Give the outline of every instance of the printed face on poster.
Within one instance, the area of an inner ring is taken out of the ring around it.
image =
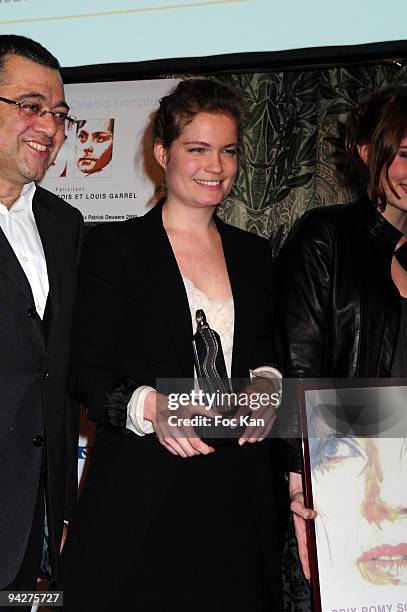
[[[374,386],[358,387],[308,389],[303,392],[301,409],[304,438],[305,488],[306,500],[318,513],[314,526],[309,525],[311,568],[311,582],[316,610],[327,612],[405,612],[407,608],[407,385],[392,386],[375,381]]]
[[[154,192],[161,180],[161,171],[153,158],[149,128],[151,115],[158,107],[159,99],[179,82],[173,78],[140,81],[65,85],[66,98],[70,106],[70,114],[77,117],[78,123],[66,131],[66,140],[54,163],[48,170],[41,185],[79,209],[87,222],[121,221],[146,213],[154,200]]]

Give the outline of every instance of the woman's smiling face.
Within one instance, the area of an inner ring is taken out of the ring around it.
[[[401,141],[400,146],[395,158],[389,168],[388,175],[388,180],[383,179],[383,184],[386,195],[387,206],[393,207],[403,212],[407,213],[407,137]],[[389,183],[391,184],[399,197],[396,196],[390,188]]]
[[[157,142],[155,146],[156,159],[164,169],[165,173],[168,202],[175,201],[186,205],[202,207],[215,206],[229,194],[238,169],[237,152],[238,133],[236,122],[231,116],[220,113],[200,112],[188,123],[184,127],[180,135],[171,145],[169,151],[165,150],[161,143]]]

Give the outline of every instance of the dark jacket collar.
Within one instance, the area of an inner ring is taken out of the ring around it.
[[[162,315],[167,317],[180,360],[182,367],[189,365],[185,373],[186,377],[192,377],[192,365],[193,361],[191,339],[195,323],[191,319],[187,296],[180,271],[162,222],[162,209],[165,199],[161,199],[142,219],[145,226],[145,235],[153,238],[154,249],[146,248],[151,269],[156,283],[165,299],[165,308]],[[247,323],[252,313],[252,296],[256,290],[255,283],[247,273],[247,251],[236,243],[236,229],[224,222],[215,214],[214,219],[221,238],[234,301],[235,318],[232,366],[232,376],[237,376],[242,369],[241,364],[243,358],[251,349],[251,332],[250,327]]]
[[[59,309],[59,277],[57,267],[58,260],[61,255],[60,250],[60,233],[56,224],[54,223],[52,205],[46,191],[37,186],[33,201],[33,212],[43,247],[46,261],[49,285],[49,298],[52,304],[53,316],[55,318]]]
[[[165,199],[162,199],[148,212],[140,220],[144,227],[143,238],[145,242],[144,252],[156,289],[157,296],[161,296],[162,308],[162,317],[167,320],[167,324],[171,334],[181,370],[185,378],[193,378],[193,358],[191,338],[192,334],[192,324],[188,302],[183,280],[162,221],[162,209]]]
[[[383,217],[383,215],[378,211],[376,206],[372,203],[368,195],[364,193],[358,200],[355,205],[357,206],[361,214],[362,220],[365,224],[376,242],[388,257],[392,256],[395,250],[396,246],[403,234]]]

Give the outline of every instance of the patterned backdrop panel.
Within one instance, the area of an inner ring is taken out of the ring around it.
[[[316,206],[346,202],[352,199],[352,193],[343,183],[336,167],[336,154],[343,145],[343,130],[350,110],[370,92],[392,84],[407,84],[407,67],[398,68],[390,64],[383,63],[374,65],[316,70],[257,73],[215,76],[239,91],[248,113],[244,139],[245,151],[239,174],[232,192],[222,206],[220,216],[230,223],[271,239],[276,254],[295,220],[307,210]]]

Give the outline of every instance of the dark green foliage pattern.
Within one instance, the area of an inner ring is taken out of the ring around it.
[[[224,75],[215,77],[235,87],[240,92],[248,112],[248,120],[245,132],[245,152],[240,171],[231,194],[222,206],[220,214],[226,221],[255,233],[271,238],[276,253],[295,220],[307,210],[316,206],[349,201],[353,197],[348,188],[341,183],[335,164],[334,154],[342,144],[340,137],[350,109],[371,91],[392,84],[407,83],[407,68],[396,68],[388,64],[378,64],[365,66],[316,70]]]

